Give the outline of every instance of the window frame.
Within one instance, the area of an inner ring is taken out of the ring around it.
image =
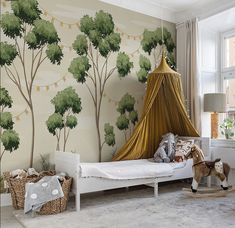
[[[221,70],[222,80],[235,78],[235,66],[229,67],[225,67],[225,58],[226,60],[225,53],[225,40],[226,38],[235,37],[235,27],[234,29],[224,32],[221,35]]]
[[[221,86],[220,87],[222,91],[221,92],[227,93],[225,86],[226,84],[225,85],[226,80],[229,80],[234,79],[235,81],[235,66],[229,67],[225,67],[226,55],[225,51],[226,47],[225,44],[226,46],[225,40],[226,38],[235,37],[235,28],[233,29],[231,29],[228,31],[221,33],[221,43],[220,41],[221,47],[221,57],[220,59],[221,63],[220,68],[221,66],[220,75],[221,75],[220,80],[221,83],[220,84]],[[234,110],[228,110],[227,115],[232,112],[233,114]]]

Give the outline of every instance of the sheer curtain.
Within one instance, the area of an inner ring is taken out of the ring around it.
[[[200,134],[201,132],[201,118],[200,85],[200,81],[198,65],[198,60],[199,48],[198,41],[199,43],[198,34],[198,21],[195,17],[195,19],[189,20],[185,22],[177,25],[177,63],[178,72],[182,75],[182,82],[184,93],[186,100],[186,106],[191,120],[194,125]]]

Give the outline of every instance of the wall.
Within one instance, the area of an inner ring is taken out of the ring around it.
[[[81,97],[83,110],[78,116],[78,127],[72,130],[70,136],[67,147],[68,151],[74,151],[81,154],[81,161],[94,162],[98,160],[97,140],[93,106],[92,101],[85,86],[76,82],[67,70],[73,58],[77,56],[71,48],[72,43],[79,32],[77,24],[80,18],[86,14],[94,16],[96,11],[101,9],[111,14],[117,27],[122,37],[121,50],[127,52],[134,64],[134,68],[126,78],[120,79],[116,71],[108,83],[101,111],[100,129],[103,137],[103,124],[109,122],[114,126],[118,115],[116,109],[117,101],[127,92],[134,96],[137,101],[137,108],[140,116],[145,88],[146,86],[137,81],[136,73],[139,69],[138,65],[138,61],[140,53],[144,53],[140,47],[140,36],[145,28],[152,30],[160,26],[160,20],[155,18],[126,10],[93,0],[69,0],[71,1],[61,0],[52,1],[44,0],[39,0],[40,7],[44,13],[43,18],[53,22],[58,32],[63,48],[64,58],[59,66],[53,65],[46,61],[39,70],[33,88],[33,101],[35,109],[36,129],[34,159],[36,167],[39,167],[40,154],[48,154],[55,151],[56,143],[56,139],[48,131],[45,124],[47,117],[55,111],[50,101],[58,91],[62,90],[68,86],[73,86]],[[15,129],[20,135],[20,146],[18,150],[11,153],[5,153],[2,162],[2,171],[28,167],[29,162],[31,133],[31,120],[29,115],[27,106],[16,88],[6,76],[5,71],[1,69],[2,86],[7,88],[13,99],[12,113],[14,117]],[[104,146],[102,156],[104,160],[110,160],[114,151],[124,143],[124,135],[119,130],[115,129],[116,139],[117,143],[115,148]],[[171,33],[175,41],[175,24],[163,21],[163,24]],[[3,2],[2,7],[2,12],[10,11],[9,2]],[[110,65],[114,66],[116,54],[114,54]],[[8,39],[1,33],[2,41]],[[27,55],[25,61],[30,60],[31,56]],[[15,66],[20,69],[19,63]],[[153,57],[151,59],[153,63]]]

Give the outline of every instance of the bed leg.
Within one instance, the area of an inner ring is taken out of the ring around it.
[[[79,166],[77,166],[76,179],[76,184],[75,182],[76,186],[76,194],[75,198],[76,196],[75,200],[76,206],[76,211],[79,212],[81,207],[80,197],[81,193],[80,195],[80,190],[79,185],[80,181],[79,176],[80,178],[80,170]]]
[[[158,181],[156,178],[154,181],[154,197],[157,198],[158,196]]]
[[[76,211],[79,212],[80,210],[80,194],[78,191],[75,196],[75,197]]]

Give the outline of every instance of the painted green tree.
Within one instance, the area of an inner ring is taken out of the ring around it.
[[[127,141],[127,130],[129,129],[131,135],[135,125],[138,121],[138,114],[134,107],[136,102],[134,97],[127,93],[121,98],[121,99],[118,104],[118,106],[117,110],[120,114],[121,115],[117,118],[116,125],[119,130],[123,131],[125,136],[125,140]]]
[[[174,53],[175,45],[170,32],[165,28],[161,29],[162,28],[157,28],[156,30],[152,31],[145,29],[143,34],[143,38],[141,41],[141,45],[143,50],[149,55],[153,55],[154,59],[155,67],[157,67],[157,61],[162,53],[159,51],[159,47],[162,47],[166,49],[166,56],[167,62],[171,68],[175,70],[176,64],[174,58]],[[140,67],[140,69],[137,73],[138,80],[143,83],[147,82],[147,77],[149,72],[151,69],[151,64],[149,60],[145,57],[142,55],[140,55],[139,63]]]
[[[139,59],[139,63],[140,69],[137,73],[138,80],[143,83],[145,83],[147,81],[147,77],[151,69],[151,64],[150,60],[146,57],[142,55],[140,55]]]
[[[9,151],[10,153],[17,149],[18,149],[20,141],[18,133],[14,130],[13,129],[14,122],[13,122],[11,113],[4,110],[7,108],[11,108],[12,106],[12,102],[13,102],[11,97],[6,89],[1,87],[0,90],[0,140],[4,148],[0,155],[0,162],[2,158],[5,152],[5,151]]]
[[[88,90],[93,102],[94,106],[95,118],[98,142],[99,160],[101,162],[102,144],[100,130],[100,114],[104,91],[108,81],[117,69],[119,77],[124,77],[129,74],[133,65],[128,56],[123,52],[119,52],[121,40],[120,35],[114,31],[114,23],[111,15],[101,10],[95,14],[95,17],[91,17],[86,15],[80,19],[80,29],[82,33],[76,37],[76,39],[73,44],[73,48],[79,56],[73,59],[69,68],[69,72],[73,74],[78,83],[83,83]],[[113,61],[111,58],[114,52],[118,52],[115,65],[113,65]]]
[[[38,6],[38,2],[35,0],[14,0],[11,3],[12,14],[7,12],[1,15],[0,25],[3,32],[7,37],[11,39],[11,43],[5,42],[0,42],[0,66],[5,69],[6,74],[19,91],[29,108],[31,116],[32,129],[31,144],[30,159],[29,166],[33,167],[33,161],[35,137],[35,125],[34,108],[32,94],[33,84],[37,75],[38,70],[42,63],[47,59],[53,64],[60,64],[63,54],[61,49],[58,44],[60,40],[54,25],[50,22],[40,18],[41,12]]]
[[[72,87],[69,87],[57,93],[57,94],[51,101],[55,108],[55,112],[51,115],[49,117],[46,123],[48,130],[51,134],[55,135],[57,139],[57,143],[56,150],[60,150],[60,143],[61,133],[63,133],[63,151],[67,150],[66,149],[66,146],[70,132],[70,130],[76,127],[78,122],[77,119],[76,115],[80,113],[82,109],[81,103],[81,99],[80,98],[76,92]]]
[[[115,144],[116,143],[115,138],[114,127],[108,123],[105,123],[104,128],[105,135],[104,136],[104,141],[102,145],[102,147],[105,143],[109,146],[112,146],[112,148]]]

